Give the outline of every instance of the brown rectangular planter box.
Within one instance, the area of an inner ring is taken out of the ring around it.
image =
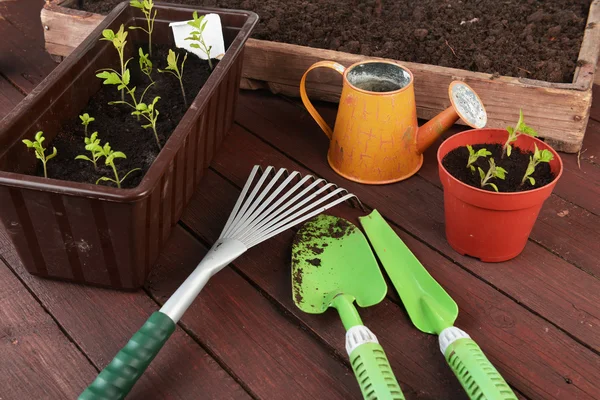
[[[0,218],[27,270],[36,275],[122,289],[134,289],[142,285],[171,231],[191,197],[211,159],[232,124],[242,68],[244,45],[258,18],[253,12],[175,6],[156,3],[158,12],[153,39],[153,43],[174,44],[169,22],[191,19],[193,9],[202,14],[215,11],[221,18],[227,50],[138,186],[131,189],[120,189],[98,185],[50,179],[30,175],[38,161],[20,140],[29,138],[42,129],[47,139],[46,144],[51,143],[63,121],[77,117],[91,96],[100,89],[103,82],[94,75],[117,58],[111,42],[99,41],[103,29],[118,30],[120,25],[139,25],[143,15],[124,1],[94,27],[93,31],[73,52],[0,123]],[[148,36],[131,30],[126,48],[132,54],[135,43],[145,42]]]
[[[600,45],[600,0],[594,0],[590,8],[585,33],[579,54],[580,66],[576,69],[572,83],[555,83],[505,76],[495,77],[490,74],[416,63],[403,62],[414,74],[418,118],[430,119],[451,105],[447,95],[447,88],[451,81],[456,79],[465,81],[478,92],[488,111],[488,128],[504,128],[518,120],[519,108],[523,109],[527,122],[537,130],[544,139],[558,151],[573,153],[581,149],[592,102],[592,89]],[[347,66],[369,57],[341,52],[288,44],[249,39],[246,49],[241,87],[245,89],[267,88],[273,92],[299,98],[299,82],[304,72],[315,62],[323,60],[333,60]],[[67,8],[77,0],[51,0],[45,6],[41,13],[47,51],[52,55],[65,56],[103,19],[103,15]],[[337,73],[321,69],[312,72],[307,80],[307,89],[311,99],[338,102],[341,91],[341,79]]]

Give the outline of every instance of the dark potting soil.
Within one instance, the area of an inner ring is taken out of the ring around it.
[[[131,115],[132,109],[126,105],[109,105],[108,102],[122,99],[116,85],[104,85],[90,100],[87,105],[83,105],[80,114],[87,113],[96,120],[88,125],[88,136],[97,131],[102,145],[108,141],[114,151],[120,151],[126,153],[127,159],[116,159],[115,163],[120,177],[136,167],[142,169],[129,175],[122,183],[122,188],[131,188],[137,186],[159,153],[159,149],[152,129],[141,128],[148,122],[142,117],[139,122],[136,117]],[[85,150],[84,129],[80,119],[77,117],[64,123],[58,134],[50,144],[44,143],[47,148],[57,147],[58,155],[47,163],[48,177],[58,179],[80,182],[95,183],[100,176],[115,177],[112,169],[104,164],[104,157],[99,161],[97,172],[92,163],[82,160],[74,160],[77,155],[82,154],[90,157],[90,153]],[[157,123],[157,131],[162,147],[170,136],[187,110],[185,106],[178,78],[171,74],[158,72],[158,68],[164,69],[167,65],[166,58],[170,47],[163,45],[154,46],[152,58],[153,70],[151,74],[155,84],[148,89],[143,99],[145,103],[151,103],[155,96],[161,96],[155,107],[159,112]],[[189,52],[184,66],[183,81],[189,106],[211,73],[208,63]],[[138,99],[151,81],[139,69],[137,53],[128,65],[132,75],[132,86],[136,87],[135,93]],[[179,54],[179,66],[186,52],[182,49],[172,49]],[[40,162],[35,174],[43,177],[43,169]],[[111,182],[99,182],[103,185],[117,186]],[[125,100],[131,103],[131,97],[125,92]],[[213,66],[219,61],[213,59]]]
[[[538,164],[532,176],[535,180],[535,185],[532,186],[528,180],[521,186],[521,181],[526,171],[532,152],[523,152],[518,148],[513,146],[510,157],[506,156],[502,159],[502,145],[498,144],[480,144],[471,146],[475,152],[484,147],[493,154],[487,158],[478,158],[474,165],[477,171],[473,172],[466,167],[468,160],[469,153],[467,148],[463,146],[455,149],[448,153],[442,160],[442,164],[450,174],[462,182],[477,188],[491,191],[495,190],[487,184],[483,189],[480,185],[480,175],[476,168],[480,167],[486,173],[489,169],[489,158],[493,158],[497,166],[504,168],[507,172],[504,180],[496,178],[492,178],[489,182],[494,183],[498,188],[499,192],[516,192],[535,189],[547,185],[556,177],[552,172],[548,163],[542,163]]]
[[[591,0],[481,0],[477,1],[459,0],[354,0],[350,1],[328,0],[162,0],[171,3],[250,10],[256,12],[261,18],[251,37],[255,38],[399,60],[451,67],[487,73],[523,77],[552,82],[572,82],[576,65],[590,60],[577,60],[584,33]],[[110,12],[121,0],[79,0],[79,7],[85,10],[103,14]]]

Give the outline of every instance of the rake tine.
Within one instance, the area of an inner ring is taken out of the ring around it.
[[[284,173],[285,169],[280,169],[270,181],[266,184],[265,188],[261,190],[257,197],[248,208],[244,214],[234,227],[232,231],[227,234],[230,236],[234,236],[238,232],[240,228],[244,226],[254,217],[256,208],[259,208],[263,206],[263,200],[267,195],[275,184]]]
[[[279,205],[284,200],[277,202],[274,206],[270,208],[268,213],[264,213],[265,217],[264,221],[254,228],[253,232],[245,234],[243,238],[246,238],[250,235],[254,235],[267,224],[276,222],[315,197],[323,191],[323,189],[319,189],[319,190],[295,205],[293,204],[295,203],[316,187],[321,180],[313,183],[308,187],[307,187],[301,192],[281,206]],[[292,194],[302,187],[309,177],[306,177],[296,184],[288,193]],[[270,210],[276,207],[279,207],[273,213]]]
[[[348,192],[344,189],[336,189],[336,191],[327,195],[316,202],[310,204],[290,216],[289,215],[302,206],[326,190],[328,187],[323,187],[299,203],[288,209],[274,220],[270,222],[270,225],[264,226],[254,232],[255,237],[251,237],[253,242],[256,236],[267,234],[282,224],[284,224],[324,202],[328,200],[341,191]]]
[[[259,165],[255,165],[252,170],[237,200],[233,210],[230,214],[226,223],[221,233],[220,238],[222,238],[227,230],[228,230],[244,199],[248,190],[255,177],[258,171],[259,172],[263,170]]]
[[[249,242],[248,248],[260,243],[288,229],[313,217],[343,202],[348,201],[351,197],[357,197],[353,194],[348,194],[343,197],[336,200],[305,215],[286,224],[250,243]]]
[[[264,215],[270,215],[271,211],[275,208],[284,200],[293,194],[289,191],[285,194],[266,211],[264,211],[282,191],[288,186],[289,182],[293,180],[295,176],[301,174],[295,170],[293,173],[289,174],[287,178],[278,186],[264,203],[249,217],[244,222],[240,227],[233,232],[234,235],[240,235],[243,237],[248,231],[252,229],[261,222],[260,216]]]
[[[246,211],[252,204],[256,195],[262,186],[264,182],[269,176],[270,172],[273,170],[273,166],[268,166],[251,192],[245,200],[241,208],[235,217],[233,221],[231,226],[234,227],[238,224],[240,220],[244,218]],[[224,233],[224,236],[230,236],[229,230]]]

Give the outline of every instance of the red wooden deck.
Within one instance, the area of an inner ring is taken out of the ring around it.
[[[325,156],[328,141],[299,102],[269,94],[243,92],[238,103],[235,125],[161,255],[144,290],[127,293],[34,278],[25,271],[4,232],[0,230],[0,399],[75,399],[153,311],[157,310],[200,260],[219,233],[253,164],[272,165],[319,175],[354,192],[368,206],[380,210],[422,262],[458,303],[460,312],[456,325],[471,334],[522,399],[600,399],[600,102],[595,102],[581,157],[562,154],[566,169],[552,197],[547,201],[524,252],[514,260],[500,264],[486,264],[455,254],[444,237],[442,193],[437,175],[434,144],[419,175],[401,183],[379,187],[364,186],[344,181],[328,167]],[[334,311],[318,316],[301,313],[292,302],[290,282],[290,248],[293,232],[288,231],[254,248],[214,277],[184,316],[175,333],[132,391],[130,399],[309,399],[357,399],[361,396],[344,351],[344,330]],[[360,310],[365,323],[377,334],[408,399],[461,399],[466,397],[438,350],[437,338],[415,330],[392,288],[387,298],[377,306]],[[0,1],[0,119],[56,66],[44,50],[38,11],[44,0]],[[338,206],[333,212],[353,220],[357,210]],[[330,122],[335,116],[335,105],[321,105]]]

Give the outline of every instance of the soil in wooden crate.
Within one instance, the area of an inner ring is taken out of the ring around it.
[[[477,188],[490,191],[495,191],[492,187],[487,185],[482,189],[480,185],[480,175],[476,168],[480,167],[486,173],[489,169],[489,158],[493,158],[497,166],[504,168],[507,172],[504,180],[496,178],[489,179],[489,182],[494,183],[498,188],[499,192],[516,192],[530,190],[544,186],[552,181],[555,177],[547,163],[539,163],[535,169],[535,172],[531,175],[535,180],[535,185],[531,185],[528,180],[521,186],[522,179],[526,171],[532,152],[525,152],[518,148],[513,146],[510,157],[505,156],[502,159],[502,144],[473,144],[472,147],[475,152],[484,147],[493,154],[487,158],[480,157],[474,164],[476,170],[473,172],[467,167],[467,163],[469,155],[468,149],[463,146],[450,151],[442,160],[442,164],[450,174],[462,182]]]
[[[591,0],[482,0],[478,1],[460,0],[345,0],[162,0],[162,2],[252,10],[261,17],[252,37],[256,38],[360,54],[503,75],[523,77],[551,82],[572,82]],[[88,11],[106,14],[122,0],[79,0],[80,7]]]
[[[94,95],[86,105],[82,105],[81,114],[87,113],[96,119],[88,125],[88,136],[97,131],[102,145],[108,141],[114,151],[123,151],[128,159],[116,159],[115,164],[121,178],[128,171],[135,168],[142,168],[127,177],[122,184],[123,189],[137,186],[159,153],[155,137],[151,128],[145,129],[141,127],[149,122],[142,117],[139,122],[136,117],[131,115],[132,109],[126,105],[108,105],[110,101],[120,100],[120,93],[115,85],[103,85],[101,90]],[[100,159],[97,172],[91,162],[73,159],[80,154],[90,157],[90,153],[85,150],[84,128],[78,118],[65,122],[58,134],[50,144],[44,143],[50,152],[53,145],[58,151],[57,156],[48,162],[48,177],[58,179],[80,182],[95,183],[100,176],[106,176],[114,179],[114,174],[111,168],[104,165],[104,158]],[[159,111],[157,123],[157,133],[163,147],[187,110],[184,103],[178,79],[170,73],[159,73],[157,68],[165,69],[169,46],[159,45],[154,47],[152,56],[153,68],[152,74],[155,84],[149,88],[144,97],[144,103],[151,103],[155,96],[161,96],[155,108]],[[184,68],[183,80],[188,104],[192,102],[208,78],[211,72],[207,62],[189,52]],[[136,94],[138,98],[151,81],[139,70],[137,53],[128,65],[132,75],[132,86],[136,87]],[[180,66],[186,51],[178,49]],[[36,171],[36,175],[43,176],[41,162]],[[125,92],[125,100],[131,103],[131,97]],[[100,182],[104,185],[117,186],[110,182]],[[213,67],[217,64],[218,60],[213,60]]]

